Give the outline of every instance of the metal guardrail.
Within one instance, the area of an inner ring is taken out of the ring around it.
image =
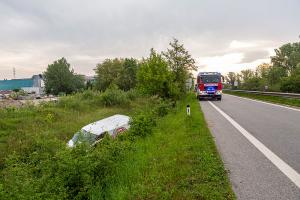
[[[275,92],[271,92],[257,91],[241,90],[236,90],[226,89],[222,89],[225,91],[238,92],[247,93],[258,94],[272,96],[279,96],[289,98],[300,99],[300,94],[298,93],[289,93]]]

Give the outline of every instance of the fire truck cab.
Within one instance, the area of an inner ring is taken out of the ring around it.
[[[223,99],[222,98],[222,78],[221,73],[217,72],[200,72],[197,77],[197,97],[200,101],[201,100],[205,98],[211,98],[219,100]]]

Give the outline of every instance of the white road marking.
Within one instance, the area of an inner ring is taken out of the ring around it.
[[[299,188],[300,188],[300,174],[296,171],[279,157],[275,154],[262,143],[258,140],[251,134],[241,126],[229,116],[219,108],[211,102],[209,101],[210,104],[225,118],[247,139],[262,153],[282,172]]]
[[[237,96],[229,94],[224,94],[227,95],[232,96],[237,98],[244,99],[251,101],[257,102],[265,104],[274,106],[283,108],[292,110],[297,111],[299,111],[300,113],[300,109],[290,107],[276,104],[262,101],[260,100],[256,100],[248,98]]]

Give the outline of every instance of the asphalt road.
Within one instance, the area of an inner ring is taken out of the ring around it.
[[[226,169],[228,170],[233,189],[239,199],[244,200],[252,199],[273,200],[279,199],[290,200],[300,200],[299,176],[300,170],[300,111],[249,100],[229,95],[224,95],[222,101],[201,101],[200,103],[209,127],[215,139],[218,149],[225,164]],[[231,120],[225,117],[219,112],[224,112]],[[247,138],[247,134],[251,135]]]

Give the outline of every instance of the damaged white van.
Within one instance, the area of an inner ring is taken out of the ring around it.
[[[94,145],[103,138],[106,133],[114,137],[130,128],[130,117],[129,117],[125,115],[120,115],[118,114],[95,122],[87,125],[82,128],[81,130],[74,134],[73,138],[66,144],[70,147],[72,147],[77,146],[75,145],[79,143],[86,142],[90,144],[90,145]]]

